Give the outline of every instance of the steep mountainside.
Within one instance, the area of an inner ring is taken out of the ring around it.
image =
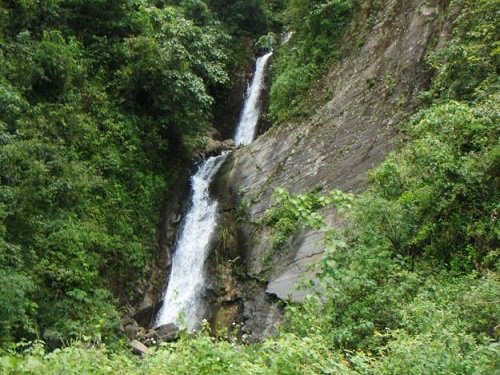
[[[273,205],[272,193],[278,187],[283,187],[293,193],[320,191],[326,192],[333,188],[356,193],[363,191],[367,184],[366,174],[384,159],[398,141],[398,128],[416,109],[418,92],[428,88],[432,73],[425,61],[426,54],[446,40],[448,33],[442,15],[446,1],[410,1],[388,0],[379,9],[369,2],[358,13],[342,41],[342,57],[333,63],[327,75],[317,83],[307,99],[315,110],[306,119],[293,121],[271,129],[252,144],[233,153],[223,167],[213,192],[222,199],[222,217],[219,232],[219,243],[213,254],[210,267],[213,276],[211,303],[215,306],[212,319],[218,328],[236,321],[244,321],[252,339],[258,339],[271,333],[280,319],[279,299],[301,299],[303,295],[295,290],[294,285],[301,276],[311,274],[307,266],[321,258],[324,247],[321,233],[314,231],[304,231],[288,243],[289,249],[286,254],[270,254],[273,231],[262,224],[263,213]],[[334,216],[329,216],[330,223],[338,221]]]

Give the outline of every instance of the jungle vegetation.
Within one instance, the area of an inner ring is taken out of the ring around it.
[[[371,173],[371,187],[361,195],[307,193],[296,197],[281,189],[276,192],[277,207],[268,213],[268,223],[277,229],[276,247],[303,225],[326,231],[326,257],[318,265],[319,285],[303,304],[286,305],[286,319],[278,336],[255,345],[242,344],[230,338],[211,336],[208,327],[195,335],[184,334],[177,342],[163,345],[154,355],[140,359],[128,353],[117,329],[121,303],[134,297],[134,287],[154,255],[158,210],[181,169],[188,163],[198,137],[213,120],[214,97],[226,89],[239,40],[243,35],[255,38],[270,31],[293,30],[297,33],[274,63],[270,114],[276,126],[298,114],[289,111],[310,90],[313,81],[337,55],[332,47],[362,2],[354,0],[229,1],[51,0],[0,1],[0,278],[3,288],[0,298],[0,370],[7,374],[166,374],[493,374],[499,371],[499,187],[500,166],[498,0],[452,0],[447,17],[452,17],[452,38],[443,48],[430,52],[426,60],[435,73],[430,89],[420,94],[419,110],[401,130],[405,142]],[[328,228],[320,213],[329,207],[339,208],[349,224],[342,230]]]

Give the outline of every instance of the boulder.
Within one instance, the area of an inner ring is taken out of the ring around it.
[[[171,342],[177,340],[179,336],[180,331],[178,327],[172,323],[164,325],[151,329],[146,332],[142,332],[139,338],[149,346],[158,345],[164,342]]]
[[[120,324],[120,328],[121,332],[125,333],[129,339],[134,339],[137,337],[138,329],[139,331],[139,326],[136,320],[129,315],[125,315],[121,320]]]
[[[221,154],[223,151],[236,149],[236,146],[233,139],[229,139],[222,141],[216,140],[212,138],[205,137],[205,146],[203,150],[199,156],[203,158],[206,157],[215,156]]]
[[[180,331],[178,327],[174,324],[172,323],[168,323],[170,324],[163,325],[158,327],[154,329],[155,334],[156,334],[161,342],[169,342],[177,340],[179,336]]]
[[[211,320],[211,325],[213,334],[217,335],[221,332],[228,331],[236,327],[236,322],[238,321],[241,314],[242,307],[240,301],[233,302],[227,303],[221,305],[217,310]]]
[[[129,346],[131,347],[134,353],[142,356],[151,354],[151,352],[149,348],[138,340],[133,340],[129,342]]]
[[[133,315],[133,319],[142,327],[149,327],[152,323],[155,317],[160,309],[162,305],[163,301],[158,302],[160,303],[154,304],[152,303],[148,305],[145,305]]]
[[[133,340],[134,339],[137,337],[137,333],[139,330],[139,326],[136,322],[136,324],[130,324],[125,326],[125,333],[129,339]]]

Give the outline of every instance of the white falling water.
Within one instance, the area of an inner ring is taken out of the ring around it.
[[[209,188],[212,181],[227,156],[227,152],[218,156],[209,158],[201,164],[196,174],[191,177],[192,192],[191,207],[184,220],[172,259],[172,270],[164,297],[163,305],[157,317],[156,326],[174,323],[191,331],[199,324],[203,311],[201,303],[204,291],[205,279],[203,268],[210,249],[210,243],[217,225],[217,201],[210,198]],[[253,141],[260,113],[260,98],[264,81],[265,68],[272,53],[269,53],[257,59],[255,73],[248,91],[242,114],[237,127],[235,142],[239,145],[246,145]]]
[[[157,326],[175,322],[179,326],[185,326],[189,330],[194,329],[199,322],[199,316],[201,307],[200,302],[205,280],[203,272],[203,268],[208,252],[211,238],[216,227],[217,201],[210,199],[209,189],[211,181],[228,154],[223,154],[216,157],[211,157],[203,162],[196,174],[191,177],[192,192],[191,207],[184,220],[176,246],[176,250],[173,255],[171,273],[162,308],[158,315]]]
[[[272,54],[272,52],[270,52],[265,55],[257,59],[255,73],[252,82],[247,91],[247,96],[235,136],[235,143],[238,145],[247,145],[251,143],[255,137],[256,127],[260,113],[260,97],[262,92],[266,67],[268,61]]]

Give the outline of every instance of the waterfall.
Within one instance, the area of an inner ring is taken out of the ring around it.
[[[186,325],[189,330],[193,329],[199,321],[200,305],[200,298],[203,291],[204,281],[203,267],[208,253],[211,238],[216,227],[217,201],[210,199],[209,189],[211,181],[228,154],[223,154],[215,157],[211,157],[202,163],[198,170],[191,178],[192,193],[191,200],[191,207],[182,224],[180,235],[177,241],[172,261],[172,269],[162,308],[159,313],[157,322],[158,326],[169,323],[176,323],[181,326]]]
[[[235,137],[235,141],[237,145],[247,145],[251,143],[255,137],[256,127],[260,113],[260,98],[262,91],[264,82],[265,70],[268,61],[272,54],[272,52],[270,52],[265,55],[257,59],[255,72],[251,84],[248,88],[244,106],[237,129]]]
[[[218,156],[208,158],[200,165],[198,170],[191,178],[191,206],[182,223],[173,255],[171,275],[164,296],[163,305],[157,317],[156,326],[172,323],[192,331],[198,325],[204,312],[202,308],[202,300],[205,284],[204,265],[210,249],[211,240],[217,225],[217,201],[210,198],[209,188],[212,181],[228,154],[224,153]],[[238,145],[245,145],[251,143],[254,137],[260,113],[260,97],[263,89],[265,68],[272,53],[269,53],[257,59],[255,72],[251,84],[248,89],[243,110],[237,128],[235,140]]]

